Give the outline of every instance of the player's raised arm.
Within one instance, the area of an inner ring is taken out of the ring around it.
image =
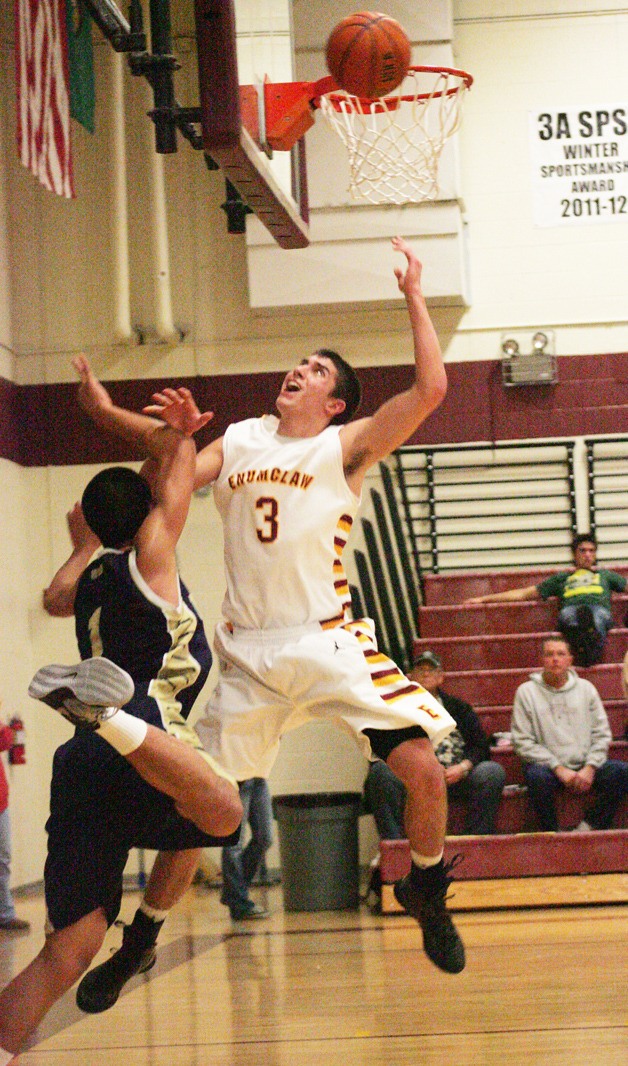
[[[180,493],[173,476],[172,469],[173,463],[188,467],[194,449],[183,432],[145,414],[128,410],[114,404],[107,390],[94,374],[86,357],[81,354],[72,360],[80,379],[78,396],[81,406],[97,425],[113,435],[140,445],[156,465],[150,480],[155,502],[161,505],[165,514],[166,524],[171,518],[175,526],[174,537],[178,537],[183,524],[180,515]]]
[[[77,584],[80,577],[94,553],[100,546],[100,541],[86,523],[80,503],[77,502],[67,516],[67,521],[72,547],[70,555],[56,573],[43,594],[43,605],[48,614],[54,617],[68,617],[73,615]]]
[[[160,392],[153,394],[153,403],[143,408],[144,414],[154,416],[188,436],[192,436],[207,424],[214,416],[212,411],[201,413],[189,389],[184,387],[172,388],[166,387]]]
[[[80,378],[79,401],[94,422],[111,434],[139,444],[148,454],[152,462],[150,482],[153,501],[153,506],[137,535],[138,566],[143,577],[157,593],[172,601],[177,598],[175,547],[186,520],[193,488],[196,454],[194,443],[184,433],[145,414],[127,410],[114,404],[107,390],[93,373],[87,359],[82,355],[72,360]]]
[[[71,361],[80,379],[78,395],[80,405],[95,423],[106,431],[127,441],[139,443],[152,453],[152,449],[149,443],[151,437],[163,427],[160,422],[145,415],[121,408],[114,404],[109,393],[93,372],[89,362],[84,355],[78,355]]]
[[[395,237],[392,242],[394,250],[406,257],[406,267],[395,266],[394,270],[399,289],[405,296],[413,337],[415,365],[415,378],[409,389],[392,397],[383,403],[373,416],[348,423],[341,431],[344,464],[349,478],[358,479],[372,465],[405,443],[418,427],[443,400],[447,389],[447,380],[440,345],[428,311],[421,283],[422,265],[410,246],[403,238]]]
[[[144,413],[156,417],[186,435],[191,437],[214,417],[212,412],[201,413],[190,391],[183,386],[176,389],[168,388],[152,395],[153,403],[143,408]],[[223,461],[222,436],[213,441],[197,454],[194,488],[198,488],[211,483],[219,476]]]

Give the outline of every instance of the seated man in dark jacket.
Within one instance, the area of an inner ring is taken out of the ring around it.
[[[444,692],[441,687],[444,677],[441,661],[432,651],[425,651],[418,656],[409,677],[420,684],[439,700],[457,723],[457,727],[436,749],[436,756],[443,767],[449,798],[453,800],[465,800],[467,807],[464,829],[465,834],[491,834],[495,832],[495,820],[505,781],[505,772],[501,764],[491,761],[489,744],[478,717],[470,704]],[[378,760],[371,763],[364,787],[366,805],[374,815],[380,839],[404,839],[403,811],[405,802],[405,788],[384,762]]]

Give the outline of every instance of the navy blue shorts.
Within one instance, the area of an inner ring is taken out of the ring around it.
[[[173,851],[215,846],[229,846],[238,842],[239,830],[228,837],[215,837],[204,833],[177,812],[173,800],[144,781],[133,767],[96,733],[79,732],[55,753],[52,776],[50,814],[47,824],[48,850],[44,874],[46,904],[50,921],[55,931],[67,927],[101,906],[105,912],[109,926],[114,922],[120,910],[124,870],[131,848],[139,848]]]

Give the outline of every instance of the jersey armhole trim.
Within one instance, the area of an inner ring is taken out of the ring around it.
[[[150,586],[143,577],[138,568],[136,551],[133,548],[129,553],[129,570],[132,580],[138,589],[147,600],[166,613],[180,612],[183,605],[179,575],[177,574],[178,603],[174,604],[158,595]]]

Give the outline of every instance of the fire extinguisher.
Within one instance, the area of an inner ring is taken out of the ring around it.
[[[25,748],[25,731],[23,722],[19,717],[15,716],[9,721],[9,727],[14,731],[14,738],[13,743],[8,751],[8,760],[11,765],[18,765],[26,763]]]

